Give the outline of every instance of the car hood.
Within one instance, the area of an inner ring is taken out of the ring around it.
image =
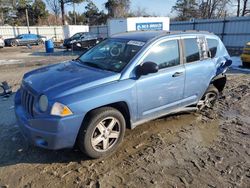
[[[62,95],[63,92],[67,91],[68,94],[70,94],[69,91],[73,88],[77,88],[79,89],[74,89],[74,93],[80,90],[84,90],[89,88],[98,86],[107,83],[118,80],[120,77],[119,73],[112,72],[90,67],[83,65],[75,61],[66,62],[57,64],[45,67],[29,72],[24,75],[23,84],[29,87],[36,93],[41,94],[45,94],[50,95],[54,97],[57,95]]]

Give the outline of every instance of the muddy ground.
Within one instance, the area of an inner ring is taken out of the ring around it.
[[[202,114],[196,112],[168,116],[139,126],[133,130],[126,130],[126,135],[123,143],[116,153],[104,159],[96,160],[91,160],[87,158],[77,150],[48,151],[29,145],[20,133],[14,116],[13,101],[14,95],[6,99],[0,97],[0,187],[27,187],[127,187],[232,187],[250,187],[250,74],[232,71],[228,76],[228,82],[224,92],[213,110]],[[38,56],[26,55],[33,52],[28,51],[24,58],[25,64],[14,66],[0,66],[0,80],[7,80],[13,85],[15,90],[19,85],[23,73],[40,66],[39,59],[45,59],[43,63],[52,63],[59,60],[72,59],[75,55],[70,54],[54,56]],[[3,59],[4,53],[0,52],[0,60]]]

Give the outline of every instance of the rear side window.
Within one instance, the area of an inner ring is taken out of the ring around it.
[[[218,41],[215,39],[207,39],[207,42],[210,53],[210,57],[213,58],[215,57],[217,51]]]
[[[160,70],[161,69],[179,65],[180,63],[179,51],[179,47],[178,40],[173,40],[169,41],[163,42],[158,45],[153,47],[150,52],[146,57],[144,60],[144,62],[153,62],[157,64],[158,64]]]
[[[187,38],[189,39],[184,39],[185,50],[186,62],[187,63],[196,62],[194,61],[199,61],[200,59],[200,53],[198,45],[197,40],[196,38]]]

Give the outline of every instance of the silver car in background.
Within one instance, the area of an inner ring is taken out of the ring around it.
[[[3,37],[0,35],[0,48],[3,48],[5,45]]]

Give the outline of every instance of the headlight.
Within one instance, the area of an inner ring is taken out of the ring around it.
[[[41,95],[40,99],[39,100],[39,107],[42,112],[45,112],[47,110],[48,106],[48,99],[46,95]]]
[[[51,110],[51,115],[55,115],[63,117],[66,116],[73,114],[71,111],[67,106],[57,102],[55,103],[54,104]]]

